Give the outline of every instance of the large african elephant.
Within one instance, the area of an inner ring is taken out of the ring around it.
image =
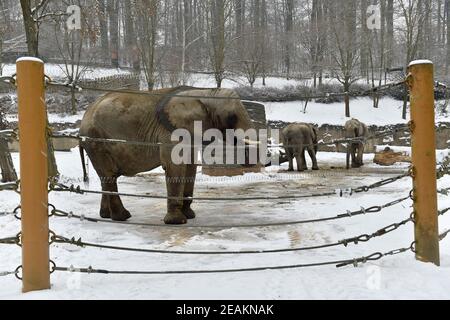
[[[307,151],[312,161],[312,170],[319,170],[316,157],[317,151],[317,129],[313,125],[304,123],[294,123],[289,125],[282,130],[282,141],[285,146],[286,155],[289,162],[289,171],[293,171],[293,159],[295,158],[297,162],[297,167],[298,171],[303,171],[308,169],[305,157],[305,151]]]
[[[249,115],[234,91],[225,89],[200,89],[182,87],[153,91],[154,95],[146,95],[119,93],[110,93],[98,99],[87,111],[81,123],[80,136],[158,143],[171,143],[171,133],[178,128],[188,130],[193,138],[194,121],[201,121],[203,131],[214,128],[223,132],[227,129],[240,129],[247,130],[252,127]],[[162,166],[165,171],[167,194],[167,214],[164,219],[165,224],[183,224],[196,216],[191,207],[191,200],[179,199],[193,196],[194,186],[197,168],[196,164],[174,164],[171,160],[172,145],[150,146],[97,142],[85,139],[80,146],[85,149],[101,181],[103,191],[117,192],[117,178],[121,176],[132,176]],[[102,195],[100,217],[123,221],[131,217],[130,213],[125,209],[119,196]],[[175,94],[194,97],[174,97]]]
[[[364,141],[362,140],[357,142],[347,143],[346,168],[349,169],[350,167],[350,156],[351,158],[351,168],[360,168],[363,164]],[[368,135],[368,131],[367,126],[363,123],[356,119],[351,119],[345,123],[345,138],[349,139],[356,138],[360,138],[364,139]]]

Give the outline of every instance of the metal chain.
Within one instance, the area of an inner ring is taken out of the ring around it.
[[[356,268],[359,264],[363,264],[368,262],[369,261],[376,261],[388,256],[396,255],[410,251],[415,252],[415,242],[412,242],[410,246],[408,247],[401,248],[392,250],[384,253],[380,252],[373,253],[372,255],[367,256],[358,258],[341,263],[337,264],[336,267],[338,268],[350,265],[352,265]]]
[[[18,182],[1,183],[0,184],[0,191],[18,191],[19,186],[19,182],[17,181]]]
[[[132,225],[150,227],[179,228],[248,228],[271,227],[315,223],[349,218],[370,213],[379,213],[384,209],[396,205],[411,198],[407,196],[379,206],[374,206],[367,208],[362,207],[358,210],[354,211],[347,210],[345,213],[323,218],[292,221],[278,222],[259,224],[229,225],[187,225],[179,226],[175,225],[157,224],[146,223],[128,222],[117,221],[87,217],[83,214],[77,215],[72,212],[68,212],[54,208],[52,210],[51,215],[57,217],[63,217],[79,219],[81,221],[95,222],[127,225]]]
[[[177,142],[164,143],[160,142],[154,142],[136,141],[120,139],[114,139],[102,138],[83,136],[71,134],[52,134],[52,138],[68,138],[78,140],[83,142],[111,143],[132,145],[141,146],[155,147],[168,146],[173,146],[179,143]],[[371,136],[367,137],[362,137],[339,139],[335,139],[330,141],[324,142],[320,142],[309,144],[305,144],[302,146],[324,146],[348,143],[363,143],[370,140],[376,139],[390,135],[392,135],[402,130],[408,129],[408,125],[407,125],[396,128],[383,131],[376,133]],[[269,148],[279,148],[296,147],[297,145],[269,144],[265,147]],[[232,146],[235,148],[247,148],[252,146]],[[199,148],[205,148],[202,144],[201,146],[195,146]]]
[[[450,233],[450,229],[448,229],[448,230],[444,232],[439,235],[439,240],[441,241],[446,238],[449,233]]]
[[[16,129],[8,129],[6,130],[0,130],[0,138],[9,140],[12,139],[17,139],[18,137],[18,130]]]
[[[273,253],[292,252],[312,250],[320,249],[338,246],[342,245],[346,247],[352,243],[356,245],[362,242],[367,242],[374,238],[382,236],[392,232],[404,225],[412,221],[412,219],[410,218],[397,223],[395,223],[378,230],[370,235],[366,234],[341,240],[339,241],[327,244],[294,248],[289,248],[266,250],[221,251],[187,251],[155,249],[151,249],[135,248],[105,245],[87,242],[82,241],[81,237],[77,239],[74,237],[68,238],[51,233],[51,243],[61,243],[73,245],[81,247],[91,247],[114,250],[139,252],[152,253],[173,254],[222,255],[251,254],[262,254]]]
[[[386,256],[402,253],[413,249],[414,242],[410,247],[390,251],[385,253],[377,252],[370,255],[358,258],[323,262],[302,264],[276,266],[260,267],[248,268],[228,269],[206,270],[190,270],[144,271],[129,271],[125,270],[121,271],[115,271],[104,269],[95,269],[90,266],[87,268],[75,268],[74,266],[66,267],[60,267],[56,266],[53,270],[63,272],[70,272],[85,273],[89,274],[93,273],[98,274],[117,274],[140,275],[191,274],[225,273],[249,272],[273,270],[300,269],[301,268],[334,265],[337,267],[342,267],[350,265],[356,267],[360,264],[366,263],[370,261],[376,261]]]
[[[11,76],[1,76],[0,78],[0,82],[2,82],[10,85],[14,87],[16,86],[16,84],[15,75]]]
[[[341,197],[346,196],[350,196],[355,193],[367,192],[373,189],[393,183],[403,178],[410,176],[409,170],[408,172],[394,177],[382,180],[373,184],[354,188],[334,189],[336,190],[312,194],[297,195],[275,196],[265,196],[243,197],[180,197],[144,194],[133,194],[129,193],[105,191],[88,190],[75,185],[67,186],[61,183],[50,184],[50,191],[65,192],[69,192],[83,195],[84,194],[96,194],[114,196],[121,196],[143,198],[159,199],[178,200],[214,201],[244,201],[267,200],[275,200],[298,199],[310,198],[337,195]]]
[[[449,210],[450,212],[450,207],[443,209],[438,211],[438,215],[441,216],[445,215]]]
[[[21,233],[18,233],[16,236],[12,237],[1,238],[0,240],[0,244],[15,244],[20,246],[21,240]]]
[[[2,271],[4,272],[0,272],[0,277],[12,275],[15,275],[16,273],[16,271]]]

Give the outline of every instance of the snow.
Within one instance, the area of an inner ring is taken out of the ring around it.
[[[341,102],[329,104],[325,104],[313,102],[308,103],[306,113],[303,114],[304,104],[298,100],[293,102],[267,102],[263,103],[266,107],[266,115],[268,120],[279,120],[289,122],[308,122],[320,125],[324,124],[343,125],[349,118],[345,118],[345,110],[344,103]],[[408,122],[402,118],[402,102],[389,97],[381,98],[378,109],[373,107],[373,100],[370,98],[351,99],[350,106],[351,116],[369,125],[378,125],[403,124]],[[437,120],[447,120],[446,117],[442,117]],[[409,119],[409,113],[406,118]]]
[[[410,252],[367,263],[356,268],[348,267],[338,269],[333,266],[286,270],[219,274],[171,275],[103,275],[54,272],[51,277],[52,289],[21,294],[21,283],[12,276],[0,277],[0,299],[272,299],[450,299],[450,240],[445,238],[441,243],[441,267],[416,261]],[[379,212],[333,221],[312,224],[257,228],[156,228],[99,223],[52,217],[49,226],[57,234],[100,244],[145,248],[184,250],[262,250],[299,247],[324,244],[367,233],[371,234],[381,228],[409,217],[412,210],[411,201],[407,201]],[[391,233],[367,242],[318,250],[271,254],[203,256],[154,254],[117,251],[57,244],[51,245],[51,258],[59,266],[89,267],[113,270],[203,270],[286,265],[356,258],[408,246],[413,240],[413,224],[408,224]],[[198,172],[195,195],[202,197],[307,194],[366,185],[404,172],[409,164],[402,163],[389,167],[381,167],[372,163],[374,154],[365,155],[365,166],[360,169],[345,170],[345,154],[318,152],[320,171],[297,173],[286,172],[287,165],[269,167],[263,172],[234,177],[210,177]],[[237,225],[315,219],[384,204],[408,194],[412,187],[411,179],[406,178],[372,191],[341,198],[336,196],[289,200],[242,202],[193,202],[198,218],[189,222],[189,226],[230,224]],[[346,121],[343,103],[321,104],[310,102],[305,113],[301,102],[265,103],[268,120],[297,121],[341,125]],[[401,116],[401,102],[390,98],[383,98],[378,109],[373,108],[371,98],[351,99],[351,114],[369,125],[383,125],[405,123]],[[89,163],[90,182],[84,187],[78,148],[68,152],[57,152],[56,157],[63,181],[93,190],[100,190],[99,180]],[[51,192],[48,201],[59,209],[98,218],[100,196]],[[131,193],[165,194],[165,183],[162,167],[132,178],[122,177],[119,182],[119,191]],[[166,210],[166,201],[123,197],[124,206],[133,214],[130,222],[161,223]],[[0,244],[0,272],[14,270],[21,262],[20,247]],[[0,216],[0,238],[15,235],[20,229],[20,224],[13,216]],[[0,194],[0,212],[11,211],[20,203],[19,195],[3,190]],[[215,86],[212,76],[192,75],[190,85],[209,87]],[[83,117],[81,112],[73,116],[49,114],[50,123],[75,122]],[[267,86],[296,85],[298,81],[267,77]],[[124,73],[115,69],[95,69],[89,75],[102,76]],[[46,64],[46,73],[52,77],[61,76],[61,70],[57,65]],[[450,212],[439,220],[441,232],[450,228]],[[450,207],[450,196],[439,195],[439,209]],[[234,81],[224,80],[224,87],[232,88],[238,84],[245,84],[245,78]],[[449,188],[450,176],[445,176],[438,181],[438,188]],[[410,147],[392,147],[394,151],[410,153]],[[437,150],[438,161],[442,161],[448,150]],[[15,66],[7,65],[4,74],[15,73]],[[19,172],[19,154],[13,153],[13,160]],[[438,115],[435,121],[448,121],[448,117]],[[261,78],[254,86],[261,86]]]
[[[192,86],[209,88],[216,88],[216,83],[213,75],[203,74],[191,74],[188,80],[188,84]],[[305,83],[305,81],[293,79],[287,80],[286,78],[272,77],[266,77],[266,87],[276,87],[281,88],[287,86],[293,86]],[[222,88],[234,88],[240,86],[248,86],[249,84],[245,77],[241,76],[237,76],[232,79],[225,79],[222,84]],[[257,78],[254,84],[254,87],[257,88],[263,87],[263,82],[262,78]]]
[[[105,77],[123,74],[129,74],[129,71],[124,69],[106,68],[99,68],[95,67],[95,68],[86,67],[86,69],[83,73],[81,77],[89,79],[96,78]],[[45,74],[52,78],[61,78],[65,77],[65,66],[62,64],[45,63]],[[3,75],[11,75],[16,73],[16,64],[5,64],[3,70]],[[38,60],[42,62],[39,58]]]
[[[407,253],[369,262],[356,268],[351,266],[337,269],[333,266],[289,270],[220,274],[135,276],[64,273],[55,272],[51,277],[52,289],[22,294],[20,282],[12,276],[0,278],[0,299],[446,299],[450,298],[450,242],[446,238],[441,244],[441,267],[416,261],[412,253]],[[412,210],[409,200],[376,214],[370,214],[334,221],[303,225],[277,227],[228,229],[154,228],[94,223],[65,218],[50,218],[50,228],[58,234],[96,243],[133,247],[184,250],[251,250],[289,248],[328,243],[365,233],[372,233],[380,228],[407,218]],[[51,258],[60,266],[89,267],[116,270],[190,270],[284,265],[346,259],[408,246],[413,238],[413,226],[409,224],[394,232],[365,243],[319,250],[272,254],[208,256],[172,255],[124,252],[56,244],[51,245]],[[348,171],[344,170],[345,154],[320,152],[318,156],[321,172],[287,173],[285,165],[270,168],[265,173],[245,175],[241,177],[209,177],[200,173],[196,187],[196,196],[223,196],[278,195],[314,193],[335,188],[353,187],[369,184],[402,172],[408,167],[406,163],[383,169],[372,163],[373,155],[365,155],[365,166],[361,169]],[[411,180],[407,178],[367,193],[354,195],[350,198],[326,197],[288,201],[224,202],[194,202],[194,209],[199,217],[188,225],[246,224],[261,222],[288,221],[333,216],[339,213],[385,203],[407,195],[411,187]],[[100,195],[79,195],[52,192],[48,200],[58,208],[91,217],[98,217]],[[161,223],[166,209],[165,200],[123,198],[124,204],[131,213],[133,222]],[[120,191],[138,193],[165,194],[164,179],[161,168],[132,178],[121,178],[119,184]],[[70,152],[56,152],[60,172],[69,183],[80,184],[82,172],[77,148]],[[20,248],[4,244],[1,248],[0,271],[13,270],[21,261]],[[20,225],[12,216],[0,217],[0,237],[14,235],[19,231]],[[10,211],[19,203],[18,194],[0,191],[0,211]],[[91,167],[89,189],[97,190],[101,187]],[[439,209],[450,206],[450,196],[439,196]],[[450,227],[450,215],[440,218],[440,231]],[[449,187],[450,176],[439,179],[439,188]],[[13,159],[18,170],[18,154],[14,153]]]
[[[433,62],[429,60],[421,59],[422,60],[418,60],[412,61],[409,65],[409,67],[416,65],[423,64],[433,64]]]
[[[17,58],[16,63],[26,61],[31,61],[40,63],[44,63],[41,59],[34,57],[22,57],[18,59]]]

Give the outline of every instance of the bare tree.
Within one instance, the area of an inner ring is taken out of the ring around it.
[[[285,42],[285,47],[284,60],[287,80],[290,78],[291,66],[292,60],[291,62],[291,57],[292,45],[291,41],[293,29],[294,4],[294,0],[284,0],[285,10]]]
[[[108,0],[108,4],[107,8],[109,19],[109,24],[110,46],[110,57],[112,66],[119,68],[119,20],[118,18],[119,4],[118,0]]]
[[[103,59],[107,59],[109,55],[109,40],[107,22],[107,16],[105,0],[96,0],[97,2],[97,12],[99,24],[99,31],[101,40],[100,45],[101,43],[101,50],[103,58]]]
[[[156,69],[155,64],[155,50],[157,34],[158,18],[158,9],[160,4],[158,0],[137,0],[137,17],[139,37],[138,42],[139,52],[140,52],[143,69],[149,91],[154,89],[155,84],[155,73]]]
[[[334,12],[331,16],[331,22],[333,26],[333,40],[336,50],[331,50],[331,55],[338,67],[336,75],[337,80],[344,86],[344,92],[349,92],[352,84],[358,80],[358,77],[356,73],[356,67],[359,61],[358,50],[359,50],[359,46],[356,40],[356,0],[347,0],[344,4],[338,3],[333,3],[333,7],[330,11]],[[350,99],[349,95],[345,95],[345,116],[350,118]]]
[[[210,59],[217,87],[220,88],[225,77],[225,64],[226,38],[226,23],[231,14],[230,0],[209,0],[209,12],[208,31],[210,35]]]

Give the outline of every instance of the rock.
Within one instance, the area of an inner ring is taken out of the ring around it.
[[[411,158],[404,153],[400,152],[395,152],[387,146],[383,151],[379,152],[376,153],[373,162],[379,165],[385,166],[389,166],[393,165],[398,162],[411,162]]]

